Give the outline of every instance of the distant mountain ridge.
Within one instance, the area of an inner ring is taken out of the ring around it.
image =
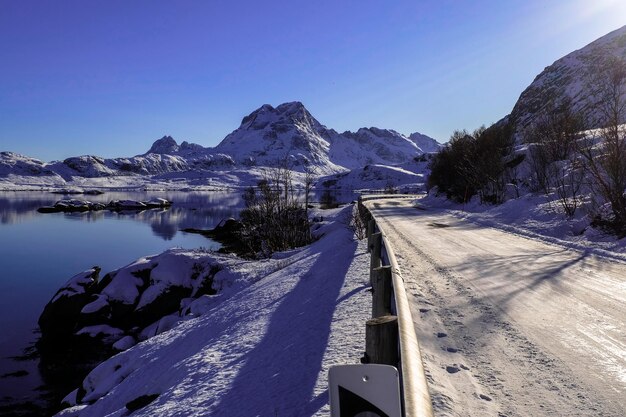
[[[90,155],[77,156],[49,163],[9,152],[0,153],[0,179],[19,176],[47,176],[52,183],[55,177],[66,181],[72,181],[76,178],[99,178],[162,175],[184,171],[205,172],[210,178],[212,172],[224,172],[270,166],[286,162],[291,169],[301,172],[310,168],[320,175],[329,175],[363,167],[368,164],[395,165],[405,164],[423,153],[436,151],[441,145],[433,139],[420,133],[415,133],[407,137],[393,130],[373,128],[362,128],[357,131],[340,133],[328,128],[315,119],[302,103],[296,101],[273,107],[267,103],[243,118],[240,126],[228,135],[214,149],[185,141],[179,144],[173,137],[167,135],[155,141],[146,153],[132,157],[106,158]]]

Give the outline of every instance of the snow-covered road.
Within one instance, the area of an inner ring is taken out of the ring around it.
[[[596,256],[590,251],[582,252],[554,244],[549,244],[492,228],[486,228],[455,217],[440,209],[417,209],[407,200],[372,200],[366,203],[387,234],[395,251],[409,294],[436,413],[445,416],[626,416],[626,263]]]

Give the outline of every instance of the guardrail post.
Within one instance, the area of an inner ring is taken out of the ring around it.
[[[399,359],[398,342],[398,321],[396,316],[387,315],[366,321],[366,359],[368,363],[385,364],[387,365],[398,366]]]
[[[373,269],[371,277],[372,291],[373,298],[372,303],[372,317],[375,318],[391,314],[392,284],[391,266],[383,266],[378,268]]]
[[[370,238],[373,233],[374,235],[376,225],[375,220],[371,219],[370,219],[367,224],[367,236],[368,240]]]
[[[372,284],[373,274],[373,270],[382,266],[381,252],[382,250],[382,234],[379,232],[371,235],[369,241],[369,246],[371,255],[370,270],[370,284]]]

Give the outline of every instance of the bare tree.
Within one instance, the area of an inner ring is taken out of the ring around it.
[[[493,203],[497,204],[503,202],[505,186],[510,177],[509,171],[522,161],[517,158],[509,159],[513,146],[513,140],[511,126],[507,123],[495,124],[488,128],[480,127],[471,134],[464,130],[454,132],[447,146],[434,156],[429,166],[431,171],[428,181],[428,187],[437,186],[440,191],[446,192],[447,196],[461,202],[466,202],[473,196],[478,194],[482,203]]]
[[[591,85],[592,91],[599,103],[597,110],[600,115],[601,128],[594,130],[583,140],[579,142],[579,151],[585,162],[585,167],[592,180],[592,188],[595,194],[610,204],[613,217],[610,222],[618,233],[622,234],[626,232],[626,196],[624,192],[626,188],[626,132],[621,125],[626,118],[626,60],[612,57],[603,61],[597,68]]]
[[[577,143],[583,136],[584,125],[582,117],[578,113],[573,111],[570,99],[562,99],[558,105],[548,104],[549,110],[536,120],[532,126],[525,132],[525,140],[529,143],[530,161],[530,166],[535,176],[537,188],[544,192],[549,199],[554,198],[569,217],[574,216],[576,210],[580,204],[580,192],[584,177],[580,164],[573,152]]]
[[[308,210],[310,199],[310,195],[317,178],[316,172],[316,168],[310,164],[307,164],[304,169],[304,189],[305,209],[308,215]]]

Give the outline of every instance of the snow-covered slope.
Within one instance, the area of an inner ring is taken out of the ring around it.
[[[51,170],[47,169],[45,165],[42,161],[12,152],[0,152],[0,175],[5,176],[10,174],[17,175],[23,175],[27,176],[32,175],[56,175]]]
[[[361,128],[355,133],[347,131],[341,134],[331,135],[331,147],[330,151],[331,159],[350,169],[361,168],[368,164],[395,165],[403,164],[424,153],[415,143],[405,136],[393,130],[372,128]]]
[[[425,153],[432,153],[437,152],[441,149],[443,145],[432,138],[419,132],[415,132],[408,137],[412,142],[416,144],[421,151]]]
[[[570,97],[573,110],[582,112],[586,118],[591,123],[590,128],[595,127],[599,119],[599,115],[597,111],[597,99],[590,94],[589,83],[593,80],[592,72],[596,66],[608,57],[615,56],[626,60],[626,26],[625,26],[600,38],[588,45],[563,57],[544,69],[522,93],[511,113],[512,120],[517,123],[517,133],[521,132],[535,120],[546,112],[552,100]]]
[[[367,165],[361,168],[356,168],[350,171],[332,175],[321,178],[318,183],[321,187],[328,188],[336,188],[346,190],[358,190],[362,191],[375,190],[384,190],[391,193],[400,192],[405,193],[419,193],[425,190],[425,184],[428,171],[428,157],[418,161],[414,160],[401,165],[393,166],[375,164]]]

